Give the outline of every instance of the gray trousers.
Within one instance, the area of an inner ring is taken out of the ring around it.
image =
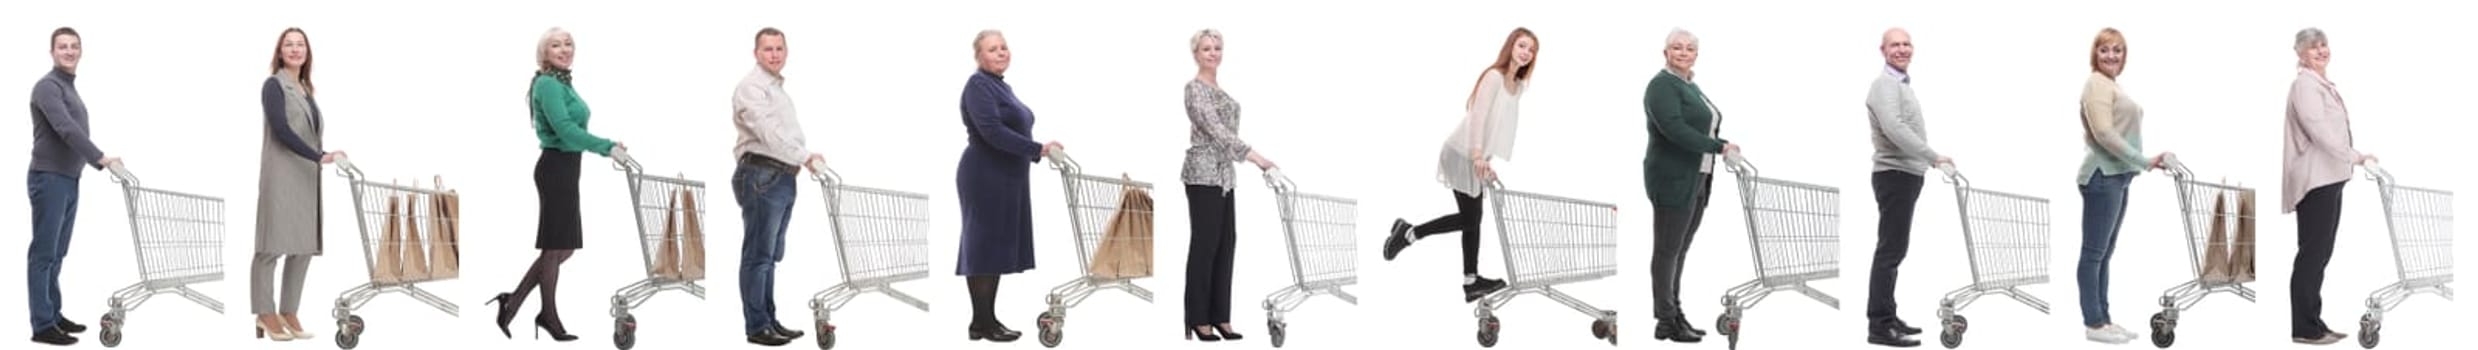
[[[312,255],[304,254],[255,253],[251,268],[251,309],[254,314],[295,313],[299,308],[304,281]],[[282,298],[280,312],[275,302],[275,269],[280,258],[285,264],[282,276]]]

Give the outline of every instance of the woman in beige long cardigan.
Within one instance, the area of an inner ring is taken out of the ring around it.
[[[2295,214],[2297,222],[2298,246],[2290,288],[2292,341],[2304,344],[2332,344],[2345,338],[2344,333],[2333,331],[2321,319],[2321,291],[2324,273],[2333,253],[2342,205],[2342,188],[2353,174],[2352,167],[2375,159],[2354,149],[2347,108],[2325,73],[2331,54],[2325,33],[2314,27],[2297,32],[2294,48],[2299,56],[2299,71],[2289,96],[2283,148],[2283,212]]]
[[[306,33],[298,28],[289,28],[282,33],[271,64],[272,76],[265,81],[261,97],[265,118],[256,222],[255,252],[251,267],[251,309],[257,316],[257,336],[280,341],[311,338],[298,319],[297,312],[310,258],[323,252],[320,167],[342,156],[341,152],[319,152],[323,137],[323,122],[314,99],[315,89],[310,79],[312,56]],[[277,278],[274,273],[279,260],[283,263],[281,304],[274,301]]]

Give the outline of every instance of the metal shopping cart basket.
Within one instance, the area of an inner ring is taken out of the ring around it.
[[[366,326],[363,318],[352,313],[383,294],[401,293],[452,316],[458,315],[458,306],[422,288],[418,284],[453,279],[453,274],[405,274],[381,269],[400,268],[395,264],[382,264],[381,259],[394,259],[383,254],[401,254],[406,251],[421,255],[436,249],[457,249],[452,241],[443,241],[435,237],[423,237],[421,233],[436,233],[444,225],[456,225],[434,211],[441,197],[454,195],[443,191],[369,180],[349,159],[339,158],[336,163],[339,175],[346,177],[351,184],[355,207],[354,217],[359,229],[366,266],[373,277],[370,281],[342,292],[336,300],[333,315],[337,319],[336,344],[343,349],[355,349]],[[412,229],[401,231],[400,221],[411,222]],[[398,208],[413,208],[399,213]],[[429,266],[420,266],[426,273]]]
[[[1130,188],[1148,190],[1152,189],[1152,184],[1128,179],[1085,174],[1079,165],[1063,151],[1053,151],[1048,154],[1052,167],[1060,172],[1081,263],[1078,267],[1083,276],[1052,288],[1045,299],[1049,309],[1038,316],[1039,342],[1046,347],[1056,347],[1063,339],[1063,329],[1066,310],[1077,305],[1097,292],[1114,289],[1123,291],[1149,303],[1153,301],[1153,292],[1132,283],[1133,278],[1117,278],[1092,275],[1090,268],[1096,251],[1108,232],[1112,217],[1120,211],[1122,191]],[[1140,214],[1150,217],[1150,212]]]
[[[109,300],[110,309],[99,322],[102,344],[115,348],[123,339],[127,312],[136,308],[152,297],[161,294],[175,294],[204,306],[220,314],[223,310],[222,303],[205,294],[190,288],[191,284],[223,280],[222,243],[224,239],[223,199],[143,187],[134,175],[117,163],[109,167],[115,182],[121,184],[125,191],[141,282],[123,288],[113,293]]]
[[[1477,341],[1484,347],[1493,347],[1499,341],[1500,321],[1493,313],[1515,297],[1525,294],[1540,294],[1594,318],[1590,328],[1596,339],[1604,339],[1613,345],[1617,344],[1617,314],[1615,310],[1599,309],[1553,287],[1559,285],[1599,280],[1616,275],[1616,248],[1617,207],[1613,204],[1503,189],[1502,182],[1492,180],[1486,192],[1495,211],[1508,275],[1506,287],[1481,299],[1474,312],[1478,320]]]
[[[832,314],[857,297],[869,293],[879,293],[923,311],[928,311],[928,303],[891,287],[895,283],[922,279],[928,277],[927,246],[929,196],[925,194],[847,185],[837,173],[821,166],[813,177],[825,191],[825,199],[843,282],[820,291],[812,297],[810,304],[815,314],[818,346],[822,349],[832,349],[836,340],[835,326],[830,323]]]
[[[1357,241],[1353,232],[1356,228],[1357,208],[1356,200],[1325,195],[1299,192],[1294,182],[1277,169],[1264,174],[1265,181],[1276,195],[1295,283],[1269,294],[1264,302],[1272,345],[1278,348],[1284,345],[1287,335],[1287,322],[1284,315],[1315,296],[1327,295],[1356,306],[1358,299],[1340,288],[1356,284]]]
[[[2453,291],[2448,285],[2453,279],[2452,221],[2453,200],[2451,191],[2398,185],[2390,173],[2373,163],[2368,163],[2364,165],[2369,178],[2377,182],[2383,202],[2388,229],[2400,280],[2371,292],[2367,301],[2368,311],[2362,317],[2359,338],[2360,345],[2370,349],[2377,346],[2383,315],[2410,297],[2419,294],[2435,294],[2447,300],[2453,299]]]
[[[2214,222],[2220,220],[2251,220],[2255,219],[2236,213],[2218,213],[2213,207],[2214,203],[2231,197],[2251,198],[2255,190],[2251,188],[2200,180],[2172,154],[2163,158],[2166,170],[2177,183],[2182,225],[2188,236],[2189,257],[2194,279],[2166,289],[2160,299],[2161,312],[2154,314],[2150,320],[2152,344],[2165,349],[2174,343],[2176,326],[2182,312],[2193,307],[2209,295],[2224,293],[2233,294],[2250,303],[2256,301],[2256,291],[2243,284],[2241,280],[2213,277],[2206,273],[2206,252],[2213,243],[2209,232],[2215,229]],[[2253,243],[2240,241],[2231,246],[2245,246]]]
[[[2050,213],[2048,199],[1976,188],[1960,172],[1949,165],[1937,167],[1955,187],[1973,284],[1945,293],[1937,313],[1942,323],[1941,344],[1948,349],[1959,346],[1968,327],[1968,319],[1957,313],[1983,296],[2002,295],[2018,301],[2044,314],[2051,310],[2046,302],[2024,291],[2019,287],[2049,283],[2049,225]]]
[[[1838,310],[1838,300],[1807,284],[1814,281],[1839,277],[1838,188],[1762,177],[1755,166],[1736,153],[1725,155],[1727,170],[1736,176],[1747,223],[1751,254],[1757,269],[1758,278],[1729,288],[1721,300],[1726,309],[1716,322],[1717,331],[1727,337],[1730,348],[1734,349],[1743,333],[1741,326],[1745,310],[1753,307],[1773,293],[1788,291],[1800,293]]]
[[[614,340],[618,349],[632,349],[636,341],[637,320],[628,311],[642,305],[655,295],[668,290],[679,290],[701,299],[705,299],[705,288],[698,283],[704,279],[703,273],[684,273],[667,270],[671,252],[665,247],[678,247],[681,254],[703,254],[702,242],[698,241],[705,207],[705,183],[680,177],[668,177],[646,174],[640,164],[621,149],[610,153],[617,169],[627,174],[631,199],[630,209],[634,212],[647,278],[620,288],[611,298],[611,314],[615,317]],[[679,226],[674,226],[674,213],[683,216]],[[695,205],[683,206],[678,201],[684,197]],[[675,228],[689,234],[675,234]]]

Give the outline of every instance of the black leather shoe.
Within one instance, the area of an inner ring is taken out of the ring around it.
[[[778,322],[771,326],[772,331],[789,339],[798,339],[805,336],[805,332],[799,330],[786,327]]]
[[[1904,321],[1896,319],[1892,323],[1889,328],[1903,335],[1918,335],[1923,333],[1923,329],[1910,326]]]
[[[780,346],[788,344],[794,339],[778,332],[773,327],[769,327],[758,332],[747,336],[747,342],[767,346]]]
[[[1406,221],[1397,219],[1394,223],[1385,242],[1383,253],[1383,258],[1388,261],[1394,260],[1411,242],[1408,235],[1413,226]]]
[[[1021,332],[1008,329],[1002,325],[992,325],[990,326],[975,326],[968,329],[969,336],[969,340],[985,340],[1002,343],[1017,341],[1021,336]]]
[[[1466,302],[1470,303],[1507,287],[1506,283],[1500,280],[1491,279],[1483,277],[1477,277],[1473,282],[1465,284],[1463,288],[1466,295]]]
[[[1920,342],[1905,335],[1896,333],[1897,330],[1887,328],[1869,332],[1868,343],[1876,345],[1903,348],[1915,347],[1920,345]]]
[[[1672,322],[1661,322],[1656,325],[1656,330],[1654,336],[1656,340],[1660,340],[1671,341],[1681,343],[1699,343],[1702,339],[1702,335],[1694,333],[1682,323]]]
[[[89,328],[84,325],[76,323],[68,319],[64,318],[56,322],[55,327],[67,333],[79,333],[86,332]]]
[[[73,345],[79,342],[79,339],[64,332],[54,327],[55,328],[36,333],[32,336],[31,340],[36,343],[63,346]]]

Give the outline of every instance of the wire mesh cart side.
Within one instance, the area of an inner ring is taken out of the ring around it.
[[[2044,314],[2050,313],[2050,304],[2019,287],[2049,283],[2050,241],[2050,205],[2048,199],[1975,188],[1961,172],[1949,165],[1938,166],[1948,184],[1952,184],[1956,192],[1956,205],[1961,217],[1968,267],[1972,274],[1973,283],[1945,294],[1940,303],[1938,314],[1942,329],[1939,339],[1943,346],[1950,349],[1960,345],[1969,326],[1968,319],[1958,313],[1984,296],[2005,296]]]
[[[2218,213],[2213,204],[2222,200],[2253,197],[2255,190],[2251,188],[2201,180],[2172,154],[2162,160],[2163,168],[2176,181],[2181,212],[2180,222],[2187,234],[2188,255],[2193,279],[2165,290],[2159,301],[2163,311],[2154,314],[2149,322],[2152,329],[2150,337],[2155,347],[2166,348],[2174,344],[2176,326],[2182,312],[2195,306],[2209,295],[2225,293],[2234,295],[2250,303],[2256,302],[2257,292],[2237,279],[2214,278],[2206,272],[2206,252],[2214,242],[2210,234],[2218,221],[2248,221],[2256,218],[2236,213]],[[2229,244],[2232,248],[2247,249],[2251,242]]]
[[[418,259],[438,256],[426,253],[442,249],[453,251],[457,248],[452,240],[441,239],[438,233],[457,225],[453,217],[440,214],[441,198],[455,195],[442,189],[428,189],[371,180],[349,159],[339,158],[336,163],[338,174],[349,181],[354,202],[354,220],[358,228],[365,265],[371,277],[369,281],[341,292],[335,301],[333,313],[337,323],[336,343],[342,349],[355,349],[366,328],[365,320],[354,312],[378,297],[387,294],[403,294],[452,316],[458,315],[458,305],[419,287],[421,283],[454,279],[453,271],[433,271],[433,265]],[[402,259],[408,255],[416,256],[413,260]]]
[[[2448,284],[2453,281],[2453,194],[2449,191],[2400,185],[2389,172],[2372,162],[2363,165],[2368,178],[2376,182],[2380,191],[2399,281],[2374,290],[2367,299],[2367,311],[2360,320],[2359,342],[2362,347],[2372,349],[2378,345],[2384,315],[2412,296],[2423,294],[2433,294],[2451,301],[2454,294]]]
[[[821,349],[832,349],[837,338],[831,316],[852,300],[865,294],[878,293],[925,312],[929,310],[929,304],[918,298],[893,288],[892,284],[923,279],[928,276],[927,252],[930,197],[926,194],[847,185],[833,169],[818,166],[812,177],[822,188],[843,282],[818,292],[811,297],[810,305],[814,312],[818,343]]]
[[[1130,189],[1150,191],[1154,186],[1146,182],[1086,174],[1078,163],[1061,150],[1048,153],[1051,167],[1060,173],[1078,249],[1080,277],[1051,288],[1046,297],[1047,310],[1038,316],[1039,340],[1045,347],[1055,347],[1062,341],[1066,310],[1082,303],[1087,298],[1104,290],[1121,290],[1148,303],[1153,302],[1153,292],[1131,282],[1136,278],[1122,278],[1099,276],[1091,273],[1096,251],[1108,232],[1114,216],[1120,212],[1122,191]],[[1150,218],[1149,208],[1138,214]]]
[[[1595,337],[1617,345],[1617,314],[1615,310],[1600,309],[1553,287],[1560,285],[1599,280],[1616,275],[1616,231],[1618,212],[1614,204],[1504,189],[1502,182],[1492,180],[1486,192],[1493,207],[1507,271],[1506,287],[1480,299],[1474,313],[1478,321],[1477,341],[1484,347],[1493,347],[1499,340],[1501,322],[1494,312],[1519,295],[1539,294],[1593,318],[1590,328]]]
[[[1294,283],[1267,296],[1264,302],[1272,345],[1278,348],[1284,345],[1287,337],[1287,322],[1285,315],[1316,296],[1329,295],[1351,305],[1357,305],[1359,299],[1341,288],[1356,284],[1357,241],[1353,232],[1356,228],[1357,203],[1354,199],[1300,192],[1295,184],[1279,169],[1264,173],[1265,182],[1275,194],[1290,259],[1290,265]]]
[[[624,151],[616,150],[610,154],[616,168],[627,175],[631,200],[630,210],[633,211],[647,278],[619,288],[611,298],[615,345],[622,350],[632,349],[636,342],[637,319],[629,312],[664,291],[683,291],[701,300],[705,298],[705,288],[699,283],[704,277],[702,271],[688,272],[688,268],[702,269],[703,248],[700,239],[706,204],[704,182],[678,177],[670,177],[647,174],[639,163]],[[681,266],[680,261],[695,261],[689,266]]]
[[[127,314],[156,295],[173,294],[190,300],[217,313],[223,313],[223,304],[189,285],[223,280],[224,200],[219,198],[142,187],[137,177],[117,163],[108,168],[114,181],[123,187],[128,208],[133,244],[141,281],[115,291],[108,300],[110,309],[99,322],[101,342],[108,347],[116,347],[124,339]]]
[[[1745,311],[1777,292],[1797,292],[1837,310],[1839,304],[1837,299],[1808,284],[1813,281],[1839,277],[1839,189],[1832,187],[1763,177],[1755,166],[1737,153],[1725,154],[1726,167],[1736,178],[1748,228],[1749,246],[1758,277],[1730,288],[1721,299],[1725,310],[1716,322],[1717,331],[1726,336],[1733,350],[1743,334],[1741,326]]]

